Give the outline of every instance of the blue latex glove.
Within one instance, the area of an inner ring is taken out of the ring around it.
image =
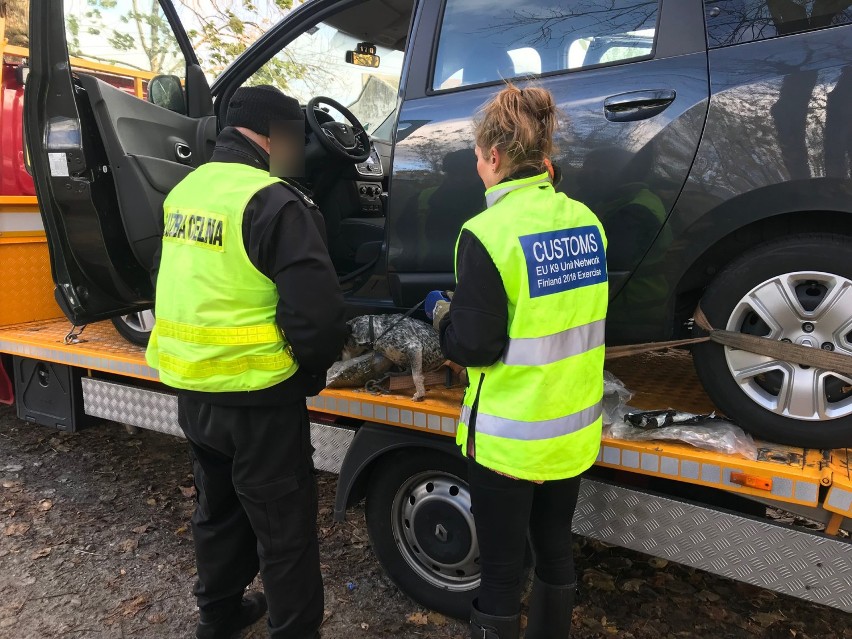
[[[424,303],[424,308],[426,315],[430,320],[434,319],[434,313],[436,305],[441,301],[449,302],[450,298],[445,291],[434,290],[428,294]]]

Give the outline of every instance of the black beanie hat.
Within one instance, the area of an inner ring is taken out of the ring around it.
[[[228,105],[225,126],[244,127],[261,135],[270,136],[270,123],[274,121],[301,120],[304,116],[298,101],[286,95],[277,88],[270,85],[240,87],[233,94]]]

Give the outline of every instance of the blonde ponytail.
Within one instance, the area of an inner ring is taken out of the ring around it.
[[[482,108],[475,122],[475,139],[477,146],[485,150],[496,148],[507,155],[509,173],[528,168],[544,171],[546,159],[550,158],[554,150],[553,137],[558,124],[559,113],[552,95],[548,90],[534,86],[522,88],[510,83]]]

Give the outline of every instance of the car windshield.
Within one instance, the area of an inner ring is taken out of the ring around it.
[[[380,60],[378,68],[358,66],[346,62],[347,52],[356,50],[361,40],[327,23],[320,23],[296,38],[249,79],[248,84],[273,84],[305,104],[315,96],[329,97],[348,108],[375,138],[391,140],[389,127],[380,127],[396,109],[399,84],[403,60],[403,50],[379,46],[375,47]]]

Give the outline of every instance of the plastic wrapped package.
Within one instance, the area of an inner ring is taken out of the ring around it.
[[[603,423],[606,425],[622,422],[624,416],[629,410],[627,404],[633,395],[617,377],[608,371],[604,371]]]
[[[371,351],[358,357],[334,363],[327,373],[327,388],[357,388],[364,387],[368,382],[381,379],[394,368],[393,362],[387,358],[377,353]]]
[[[681,442],[706,450],[727,454],[739,455],[750,460],[757,459],[757,448],[752,438],[739,427],[729,421],[710,415],[693,415],[678,413],[686,423],[673,423],[659,427],[636,427],[622,420],[614,423],[605,430],[604,437],[630,441],[648,441],[663,440]],[[665,411],[653,411],[659,414]]]

